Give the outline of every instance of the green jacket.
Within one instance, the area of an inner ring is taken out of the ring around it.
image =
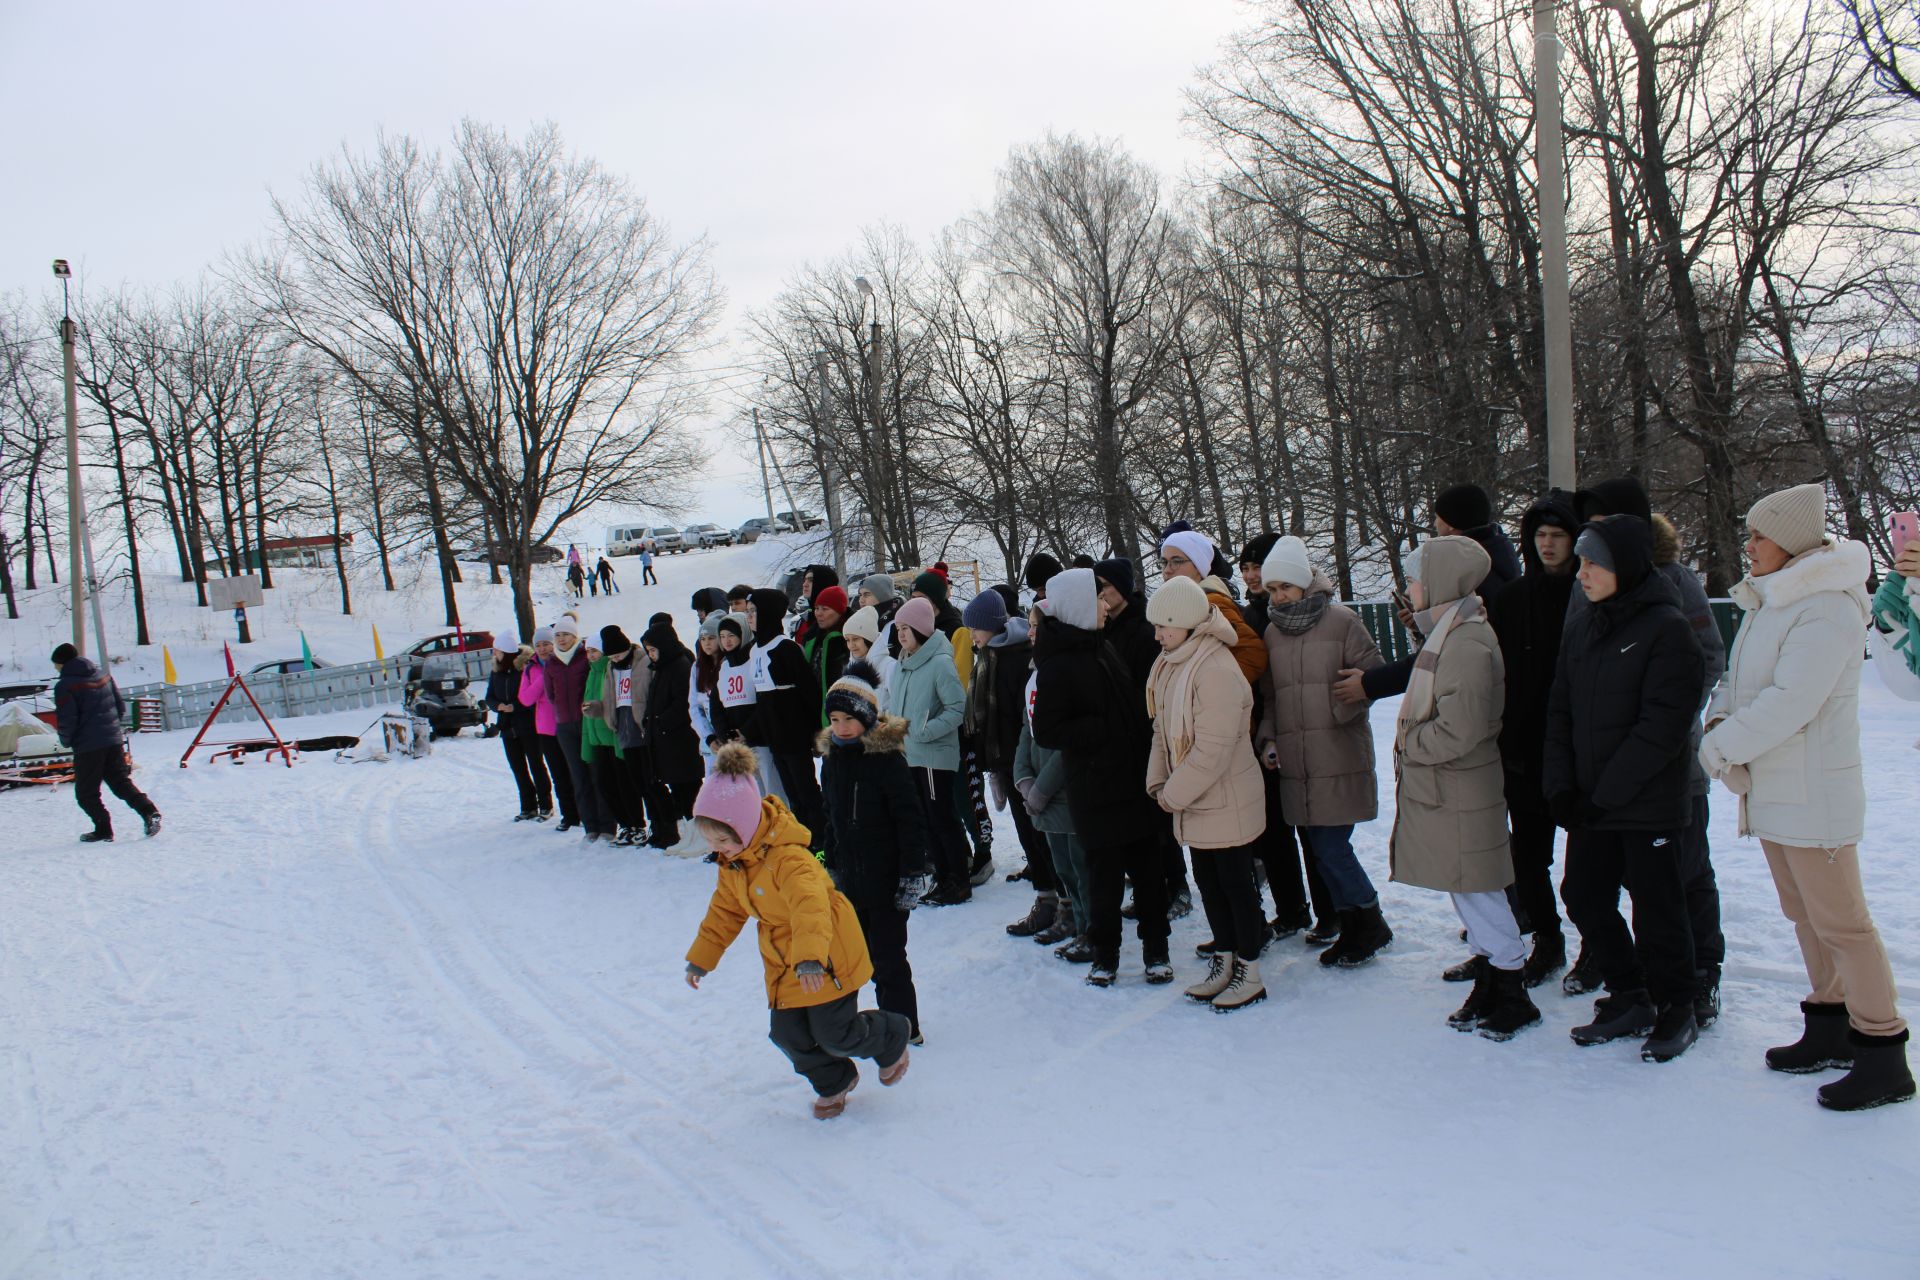
[[[583,715],[581,723],[581,756],[584,761],[593,762],[602,750],[611,750],[616,757],[625,758],[617,733],[608,723],[602,711],[603,700],[608,696],[610,658],[603,656],[591,664],[583,694]]]
[[[1875,621],[1904,658],[1910,670],[1920,676],[1920,610],[1916,610],[1914,598],[1909,594],[1907,580],[1900,574],[1888,571],[1871,603]]]

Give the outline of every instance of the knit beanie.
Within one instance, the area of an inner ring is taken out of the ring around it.
[[[928,571],[920,574],[913,579],[912,590],[933,602],[937,608],[948,604],[950,587],[946,579],[935,573]]]
[[[1046,553],[1036,553],[1027,560],[1022,577],[1025,585],[1038,594],[1044,594],[1047,582],[1062,570],[1061,562]]]
[[[1574,551],[1580,558],[1610,572],[1614,570],[1614,558],[1612,548],[1593,525],[1584,526],[1576,541]]]
[[[720,624],[725,614],[718,612],[710,612],[702,619],[698,632],[700,638],[718,638]]]
[[[951,574],[949,565],[944,561],[938,561],[929,567],[928,571],[934,573],[951,586]]]
[[[1163,560],[1169,550],[1177,550],[1191,562],[1197,572],[1203,577],[1211,572],[1215,550],[1213,543],[1203,535],[1189,529],[1174,533],[1165,539],[1161,547],[1161,553]]]
[[[762,797],[758,781],[756,754],[751,748],[735,741],[721,746],[715,756],[714,771],[704,782],[694,804],[693,817],[711,819],[731,829],[742,844],[750,843],[760,824]]]
[[[751,634],[751,629],[747,617],[741,613],[730,613],[721,617],[716,626],[716,634],[730,632],[739,640],[745,643]]]
[[[867,729],[874,728],[880,713],[878,691],[880,680],[878,673],[867,661],[857,659],[850,662],[841,678],[830,686],[824,701],[825,713],[839,712],[857,720]]]
[[[812,602],[816,608],[823,606],[844,618],[849,611],[847,594],[844,588],[836,584],[817,591]]]
[[[605,654],[616,655],[632,650],[632,643],[622,628],[617,625],[607,625],[600,630],[600,648]]]
[[[62,667],[79,656],[78,650],[70,643],[62,643],[50,654],[50,659],[53,664]]]
[[[1751,507],[1746,516],[1747,524],[1752,530],[1776,543],[1790,556],[1797,556],[1820,546],[1826,538],[1825,520],[1826,494],[1824,484],[1809,483],[1782,490],[1762,498]]]
[[[551,626],[551,631],[555,637],[564,634],[578,638],[581,634],[579,625],[574,615],[570,614],[563,614],[559,620]]]
[[[1434,511],[1449,525],[1458,530],[1476,529],[1492,523],[1492,502],[1485,490],[1475,484],[1460,484],[1442,491],[1434,501]]]
[[[1133,562],[1123,557],[1114,557],[1097,563],[1094,567],[1096,580],[1110,585],[1124,597],[1132,597],[1136,589],[1136,577]]]
[[[1022,612],[1019,596],[1017,589],[1009,584],[993,584],[989,589],[1000,595],[1010,617]]]
[[[1261,563],[1261,576],[1264,584],[1280,583],[1306,589],[1311,588],[1314,573],[1304,542],[1295,535],[1277,537]]]
[[[1245,545],[1240,552],[1237,561],[1239,565],[1263,565],[1268,554],[1281,536],[1272,532],[1266,532],[1256,536]]]
[[[1204,591],[1196,581],[1183,577],[1175,577],[1165,581],[1147,602],[1146,617],[1154,625],[1180,628],[1189,631],[1195,630],[1205,622],[1212,607]]]
[[[516,631],[506,630],[497,634],[492,647],[495,652],[505,654],[516,654],[520,647]]]
[[[901,607],[895,618],[896,623],[910,628],[925,642],[937,629],[936,612],[933,602],[918,596]]]
[[[963,624],[969,628],[997,634],[1005,630],[1009,616],[1004,600],[996,590],[986,590],[967,603],[963,613]]]
[[[877,602],[883,604],[898,598],[897,588],[891,575],[884,573],[875,573],[862,579],[859,584],[859,589],[872,594]]]
[[[531,643],[536,646],[542,643],[553,643],[555,636],[555,627],[548,625],[544,625],[537,628],[533,634]]]
[[[877,609],[872,606],[865,606],[855,612],[842,624],[842,636],[860,638],[870,645],[878,643],[880,627]]]

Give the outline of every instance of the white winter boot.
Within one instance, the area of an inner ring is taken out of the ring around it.
[[[1185,989],[1185,994],[1191,999],[1201,1002],[1209,1002],[1226,990],[1234,975],[1234,957],[1232,951],[1218,951],[1208,955],[1209,969],[1205,977]]]
[[[1243,961],[1236,957],[1233,961],[1231,979],[1223,991],[1212,1000],[1212,1007],[1217,1011],[1227,1012],[1242,1008],[1265,999],[1267,994],[1256,962]]]
[[[710,850],[693,822],[689,821],[685,824],[680,840],[675,844],[663,850],[666,855],[685,858],[703,858]]]

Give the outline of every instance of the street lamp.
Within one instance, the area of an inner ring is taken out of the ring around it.
[[[846,548],[839,494],[840,474],[838,455],[830,430],[833,417],[833,409],[829,393],[828,374],[830,355],[826,350],[816,352],[815,365],[818,400],[818,428],[815,437],[822,452],[824,496],[833,549],[835,572],[844,584],[847,575]]]
[[[862,299],[862,314],[870,301],[874,307],[874,318],[870,324],[867,356],[868,374],[869,410],[874,450],[874,474],[871,486],[872,499],[869,512],[873,544],[874,572],[886,572],[886,545],[883,514],[889,487],[888,447],[881,411],[882,336],[878,300],[873,287],[865,276],[856,276],[853,282]]]
[[[52,263],[53,275],[62,282],[63,312],[60,328],[63,362],[68,481],[70,611],[72,616],[72,644],[84,656],[86,603],[90,599],[99,660],[102,671],[108,670],[108,654],[90,541],[86,530],[84,488],[81,474],[77,420],[76,353],[77,329],[70,315],[70,263],[62,257]]]

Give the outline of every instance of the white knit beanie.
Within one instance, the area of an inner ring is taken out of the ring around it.
[[[1304,542],[1296,536],[1288,535],[1278,539],[1261,565],[1262,584],[1282,583],[1304,589],[1311,587],[1314,575]]]
[[[1773,493],[1756,502],[1746,515],[1746,522],[1752,530],[1776,543],[1790,556],[1797,556],[1820,546],[1826,537],[1826,492],[1823,484],[1808,483]]]
[[[1174,627],[1190,631],[1197,629],[1205,622],[1212,607],[1204,591],[1196,581],[1183,577],[1174,577],[1166,580],[1147,602],[1146,611],[1147,620],[1155,625]]]

